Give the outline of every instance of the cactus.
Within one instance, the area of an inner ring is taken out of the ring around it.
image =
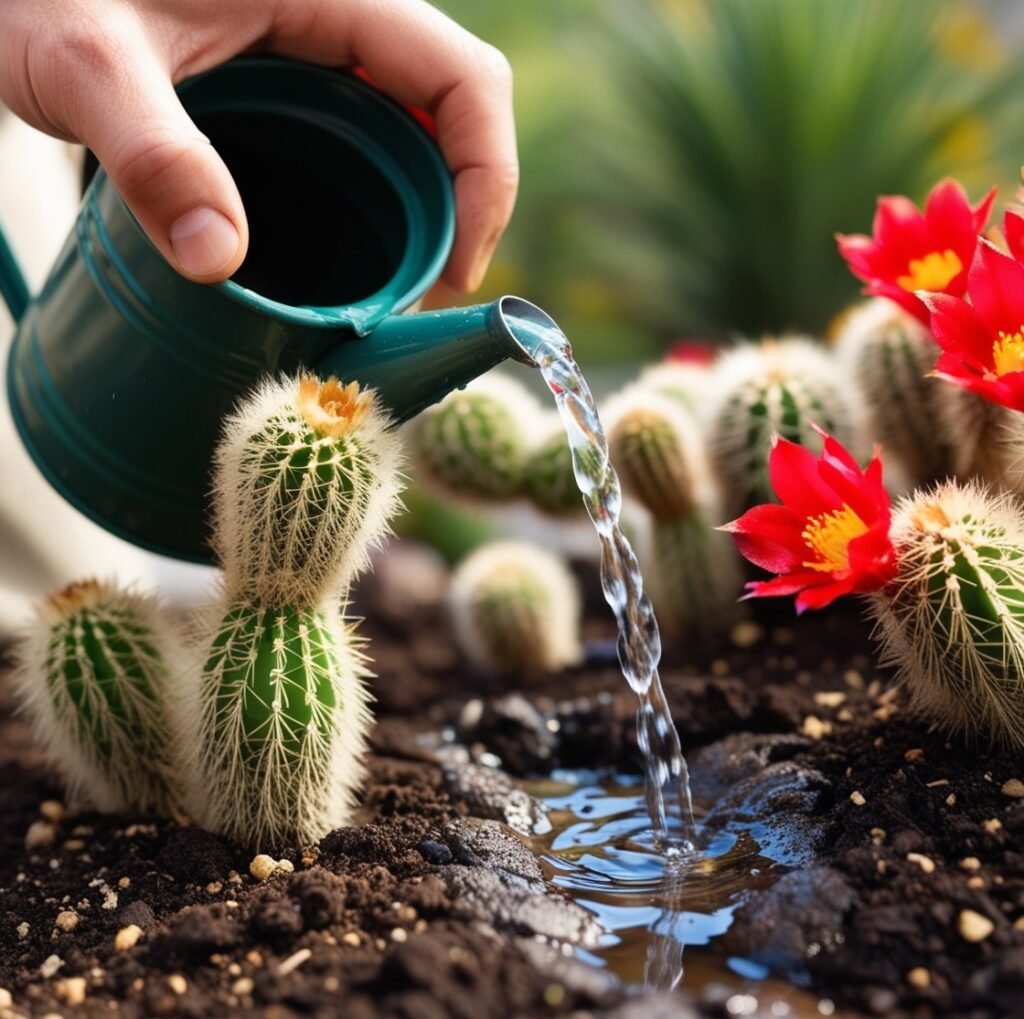
[[[228,602],[211,611],[215,629],[202,670],[203,681],[192,704],[187,705],[188,717],[200,719],[198,736],[192,748],[194,772],[201,777],[201,787],[195,791],[193,808],[198,822],[235,839],[261,848],[313,842],[349,820],[363,772],[360,760],[370,719],[364,679],[368,674],[358,644],[336,608],[270,607],[255,599]]]
[[[548,515],[555,517],[569,517],[584,514],[584,506],[581,494],[575,479],[571,450],[568,444],[564,428],[557,413],[545,416],[538,430],[541,437],[530,450],[523,470],[523,492],[533,505]]]
[[[859,433],[850,407],[841,392],[841,375],[834,359],[809,340],[791,338],[744,345],[722,357],[715,368],[707,437],[712,465],[726,499],[725,518],[737,517],[754,504],[775,501],[767,470],[768,455],[773,441],[777,435],[818,451],[822,440],[814,425],[835,436],[846,446],[856,446]]]
[[[943,417],[948,420],[955,439],[953,450],[953,471],[960,480],[977,479],[991,486],[1019,493],[1024,492],[1024,414],[986,400],[982,395],[943,382],[941,398]]]
[[[911,705],[945,729],[979,743],[991,742],[1018,749],[1024,746],[1024,517],[1009,495],[990,495],[979,485],[948,482],[931,491],[906,497],[895,511],[891,533],[899,555],[899,574],[884,590],[870,597],[887,663],[898,666],[898,677],[910,693]]]
[[[525,466],[531,442],[530,423],[541,416],[538,402],[518,383],[504,376],[491,374],[475,381],[463,390],[454,392],[409,425],[417,479],[447,495],[464,500],[490,503],[516,499],[521,493]]]
[[[922,324],[888,299],[875,299],[856,309],[847,317],[837,338],[837,355],[844,372],[859,387],[859,399],[866,412],[866,425],[872,439],[880,442],[886,455],[898,458],[912,485],[940,480],[955,472],[953,440],[957,433],[949,417],[949,385],[930,376],[940,349]]]
[[[502,541],[482,546],[463,561],[452,576],[449,601],[456,638],[467,657],[476,665],[497,672],[541,673],[558,671],[581,660],[580,624],[581,608],[576,581],[563,563],[551,554],[526,542]]]
[[[256,592],[272,604],[341,596],[352,578],[366,565],[368,549],[387,533],[387,522],[399,503],[399,445],[372,391],[361,392],[356,384],[344,386],[333,379],[323,382],[306,375],[295,381],[268,381],[225,422],[223,437],[215,456],[214,545],[232,595],[243,596]]]
[[[679,637],[722,627],[734,618],[741,581],[738,558],[729,536],[713,528],[720,520],[719,497],[710,474],[696,421],[674,401],[635,384],[608,402],[603,411],[609,442],[610,456],[625,490],[642,504],[651,516],[650,537],[642,558],[651,598],[665,635]]]
[[[355,574],[367,563],[367,548],[384,536],[399,493],[397,441],[372,392],[304,377],[264,385],[229,421],[215,459],[215,547],[223,557],[224,591],[220,602],[198,623],[196,682],[190,690],[179,720],[183,754],[189,761],[192,813],[210,828],[253,845],[269,847],[314,840],[348,821],[362,772],[359,761],[369,720],[365,660],[352,630],[337,608]]]
[[[155,601],[105,582],[90,580],[72,584],[49,597],[40,607],[19,648],[15,691],[51,763],[66,781],[70,800],[106,811],[138,810],[176,813],[176,799],[172,787],[175,770],[171,757],[172,731],[168,709],[174,641]]]
[[[676,401],[691,414],[698,415],[703,400],[706,396],[711,373],[707,365],[680,361],[666,361],[649,367],[642,372],[636,383],[639,387],[661,394]]]

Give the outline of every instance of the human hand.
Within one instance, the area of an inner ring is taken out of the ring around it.
[[[180,105],[172,85],[245,51],[267,51],[325,65],[362,65],[384,92],[398,101],[428,109],[436,118],[438,141],[454,179],[457,214],[456,239],[442,281],[461,292],[477,288],[512,211],[518,179],[509,64],[499,52],[470,34],[423,0],[165,0],[3,0],[0,9],[0,99],[31,125],[56,137],[81,142],[93,150],[151,240],[178,271],[199,282],[215,282],[233,275],[244,259],[248,242],[246,215],[229,170]]]

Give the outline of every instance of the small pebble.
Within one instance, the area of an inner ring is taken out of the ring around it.
[[[865,684],[862,674],[853,668],[844,672],[843,679],[845,683],[853,689],[860,690],[864,689]]]
[[[991,818],[982,822],[982,827],[985,832],[989,834],[994,834],[1003,828],[1002,823],[998,818]]]
[[[49,800],[40,804],[39,813],[47,820],[55,824],[59,823],[63,818],[65,814],[65,808],[63,804],[57,801]]]
[[[765,629],[752,621],[742,621],[734,625],[730,633],[730,640],[735,647],[746,648],[753,646],[765,637]]]
[[[845,701],[847,696],[845,692],[839,691],[822,691],[814,693],[814,699],[815,703],[821,706],[831,708],[839,708]]]
[[[1024,914],[1014,922],[1014,931],[1024,931]]]
[[[1006,796],[1012,798],[1024,798],[1024,782],[1017,778],[1013,778],[1004,783],[1001,788],[1001,793]]]
[[[398,943],[403,943],[407,941],[408,937],[408,933],[404,928],[396,927],[391,932],[391,939]]]
[[[964,910],[959,914],[958,923],[959,935],[965,940],[972,943],[980,943],[989,937],[994,930],[994,923],[985,916],[973,910]]]
[[[253,858],[249,866],[249,871],[251,875],[259,881],[267,880],[275,871],[278,865],[276,861],[271,857],[265,854],[259,854]]]
[[[847,722],[853,721],[854,717],[853,712],[848,708],[844,707],[838,711],[836,717],[838,721]]]
[[[978,871],[981,867],[981,863],[979,859],[975,857],[966,857],[960,861],[960,867],[965,870],[970,871]]]
[[[58,955],[52,954],[44,960],[40,967],[40,974],[45,979],[49,979],[55,975],[64,964],[64,962]]]
[[[832,732],[833,728],[832,724],[827,721],[823,721],[815,716],[811,715],[805,718],[801,730],[801,734],[813,740],[819,740]]]
[[[916,763],[922,761],[925,755],[923,749],[919,748],[911,748],[904,752],[904,759],[910,763]],[[918,972],[915,970],[911,972]]]
[[[73,838],[75,839],[70,839],[64,842],[64,849],[70,852],[77,852],[83,850],[85,847],[85,842],[81,839]]]
[[[283,873],[293,873],[295,868],[291,861],[286,859],[277,860],[276,869],[277,871]]]
[[[56,928],[64,932],[71,932],[77,927],[80,919],[78,914],[74,911],[70,910],[64,910],[59,912],[56,918],[55,923]]]
[[[233,994],[242,997],[247,996],[252,993],[254,987],[254,983],[252,979],[247,977],[241,977],[233,983],[231,989]]]
[[[16,929],[19,939],[24,940],[28,935],[30,931],[30,925],[26,922],[20,923]]]
[[[118,887],[123,890],[125,890],[129,888],[131,884],[131,879],[128,876],[122,877],[118,880]]]
[[[57,828],[51,823],[47,821],[34,821],[27,830],[24,841],[26,849],[32,849],[50,846],[55,842],[57,834]]]
[[[922,854],[913,852],[907,854],[906,858],[909,862],[916,863],[925,874],[930,874],[934,872],[936,867],[935,863],[928,857]]]
[[[4,988],[0,988],[0,1009],[11,1008],[13,1004],[13,998],[9,991]]]
[[[181,996],[186,993],[188,986],[186,979],[180,974],[172,974],[166,978],[167,984],[176,995]]]
[[[128,951],[136,945],[143,933],[141,927],[134,924],[130,924],[125,927],[120,929],[115,936],[114,943],[116,952],[124,952]]]
[[[324,981],[324,989],[329,993],[334,993],[340,988],[340,981],[335,977],[329,976]]]
[[[886,838],[887,834],[884,828],[877,827],[873,827],[869,833],[873,841],[880,842]]]
[[[86,999],[87,981],[82,977],[69,977],[56,982],[54,989],[56,996],[62,1001],[71,1006],[81,1005]]]
[[[866,803],[866,798],[858,791],[856,790],[851,793],[849,798],[852,803],[857,806],[864,806]]]
[[[348,932],[342,936],[343,943],[352,947],[359,947],[361,940],[359,935],[354,932]]]
[[[219,894],[223,888],[223,884],[220,882],[211,882],[206,887],[207,893],[213,895]]]
[[[954,807],[957,801],[955,793],[950,793],[945,800],[945,804],[949,807]]]
[[[286,976],[301,966],[311,957],[312,953],[309,948],[303,948],[293,954],[279,964],[277,968],[278,975],[282,977]]]
[[[911,986],[919,990],[925,990],[929,988],[931,984],[931,979],[930,972],[927,968],[921,967],[916,967],[908,972],[906,976],[907,983]]]
[[[967,879],[966,883],[969,888],[976,889],[983,889],[985,886],[985,879],[979,875],[974,875]]]

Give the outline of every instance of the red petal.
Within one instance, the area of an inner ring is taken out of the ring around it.
[[[853,592],[852,580],[848,578],[824,585],[806,589],[797,597],[796,604],[797,613],[801,614],[806,610],[824,608],[840,597]]]
[[[922,299],[931,311],[930,325],[933,336],[943,350],[976,367],[980,371],[993,370],[993,335],[976,310],[963,299],[943,294],[922,295]]]
[[[911,258],[927,253],[928,239],[927,223],[924,215],[906,196],[887,196],[879,199],[873,225],[873,233],[877,246],[883,251],[893,267],[902,266],[904,271]]]
[[[769,473],[772,486],[782,503],[807,519],[841,507],[842,501],[830,487],[822,481],[818,469],[818,458],[809,450],[793,442],[779,438],[773,447],[769,457]]]
[[[894,283],[879,281],[874,281],[863,291],[868,295],[888,298],[922,322],[926,327],[929,323],[930,312],[919,297]]]
[[[997,195],[998,187],[993,187],[989,192],[973,209],[973,231],[977,236],[984,232],[990,216],[993,204]]]
[[[892,580],[896,572],[896,554],[888,532],[888,520],[883,527],[874,528],[869,532],[851,541],[848,548],[851,575],[853,579],[854,590],[865,592],[881,589]]]
[[[751,562],[773,573],[786,573],[800,566],[807,557],[808,550],[802,536],[807,521],[786,507],[773,504],[766,504],[754,507],[737,520],[720,528],[732,534],[739,552]]]
[[[1011,255],[1019,262],[1024,263],[1024,217],[1020,210],[1007,209],[1004,218],[1003,232]]]
[[[990,336],[994,339],[999,332],[1014,333],[1024,327],[1024,266],[984,239],[979,245],[978,252],[970,272],[969,293],[972,304],[988,328]]]
[[[880,268],[877,247],[872,239],[863,234],[851,235],[836,234],[836,238],[839,251],[841,255],[847,262],[851,272],[862,280],[869,281],[879,277]]]
[[[833,578],[828,574],[815,571],[804,570],[795,572],[774,578],[770,580],[752,582],[747,585],[748,593],[745,597],[768,597],[793,595],[809,587],[826,585],[831,583]]]
[[[934,187],[927,198],[925,216],[928,223],[930,245],[934,251],[941,252],[947,249],[958,250],[965,238],[971,243],[971,250],[973,255],[973,240],[981,230],[974,228],[975,215],[970,205],[968,196],[960,184],[952,179],[946,179]]]

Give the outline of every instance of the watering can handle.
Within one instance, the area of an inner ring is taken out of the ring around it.
[[[27,283],[1,226],[0,228],[0,293],[4,298],[15,322],[19,321],[28,305],[30,299],[30,295]]]

